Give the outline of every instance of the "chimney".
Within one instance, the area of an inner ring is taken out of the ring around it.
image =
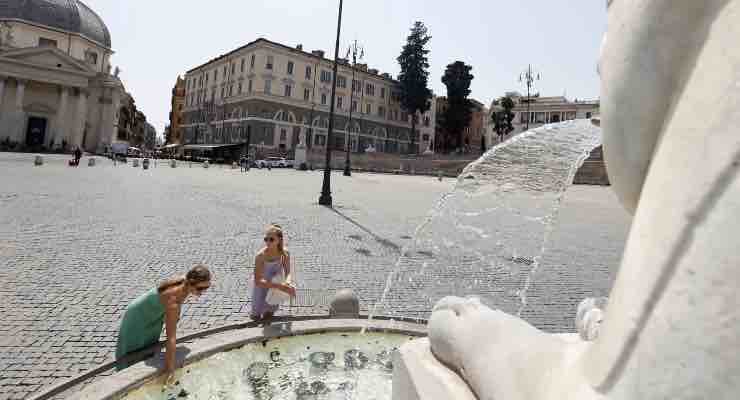
[[[324,58],[325,52],[322,50],[315,50],[311,52],[314,55],[318,57]]]
[[[297,50],[302,51],[303,51],[303,46],[302,44],[298,44],[296,47]]]
[[[379,71],[376,69],[369,69],[369,73],[376,75],[377,75]]]
[[[358,68],[361,70],[366,71],[368,66],[368,65],[364,63],[362,64],[358,64]]]
[[[389,73],[382,73],[382,77],[383,77],[387,79],[391,79],[391,77]]]

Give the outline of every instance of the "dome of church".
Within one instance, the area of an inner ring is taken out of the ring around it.
[[[41,25],[62,30],[68,32],[77,33],[106,47],[111,48],[111,39],[109,31],[102,19],[90,8],[78,0],[0,0],[0,20],[15,19],[22,20]]]

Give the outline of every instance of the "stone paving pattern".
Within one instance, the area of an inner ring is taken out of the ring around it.
[[[452,178],[441,182],[429,177],[357,174],[350,178],[332,174],[334,210],[316,205],[321,183],[322,173],[255,169],[246,174],[226,168],[181,164],[174,170],[162,164],[148,171],[126,165],[113,166],[110,160],[98,158],[98,167],[65,167],[66,156],[47,156],[45,165],[33,168],[32,155],[0,153],[0,370],[0,400],[23,399],[57,381],[74,376],[113,358],[119,319],[130,301],[168,276],[184,273],[191,265],[202,262],[210,266],[216,278],[212,289],[201,298],[184,304],[180,328],[181,334],[248,320],[253,257],[262,244],[263,226],[274,221],[285,227],[302,294],[297,306],[283,312],[295,314],[326,313],[326,300],[336,289],[349,287],[358,291],[365,312],[381,294],[388,272],[413,233],[442,194],[452,188]],[[606,295],[614,278],[630,222],[608,187],[574,186],[569,190],[552,243],[528,296],[534,311],[522,314],[531,322],[550,331],[572,331],[576,304],[584,297]]]

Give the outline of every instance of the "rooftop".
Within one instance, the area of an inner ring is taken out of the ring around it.
[[[242,50],[256,45],[261,43],[274,46],[308,57],[331,63],[334,61],[323,56],[324,52],[320,51],[322,55],[318,55],[313,52],[309,52],[302,49],[302,46],[296,47],[289,46],[263,38],[259,38],[255,40],[210,60],[187,71],[187,74],[191,73],[216,62],[226,59],[230,56]],[[371,68],[367,68],[367,64],[363,64],[357,63],[357,70],[365,72],[370,75],[373,75],[380,79],[383,79],[395,83],[399,82],[385,74],[379,73],[373,73],[378,71]],[[339,58],[338,60],[339,64],[347,67],[351,67],[347,59]]]

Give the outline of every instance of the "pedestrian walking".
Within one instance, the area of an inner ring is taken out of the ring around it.
[[[247,172],[247,158],[244,156],[243,155],[240,159],[240,170],[242,173]]]
[[[80,166],[79,165],[79,163],[82,156],[82,152],[80,148],[78,146],[74,152],[75,164],[76,167]]]

